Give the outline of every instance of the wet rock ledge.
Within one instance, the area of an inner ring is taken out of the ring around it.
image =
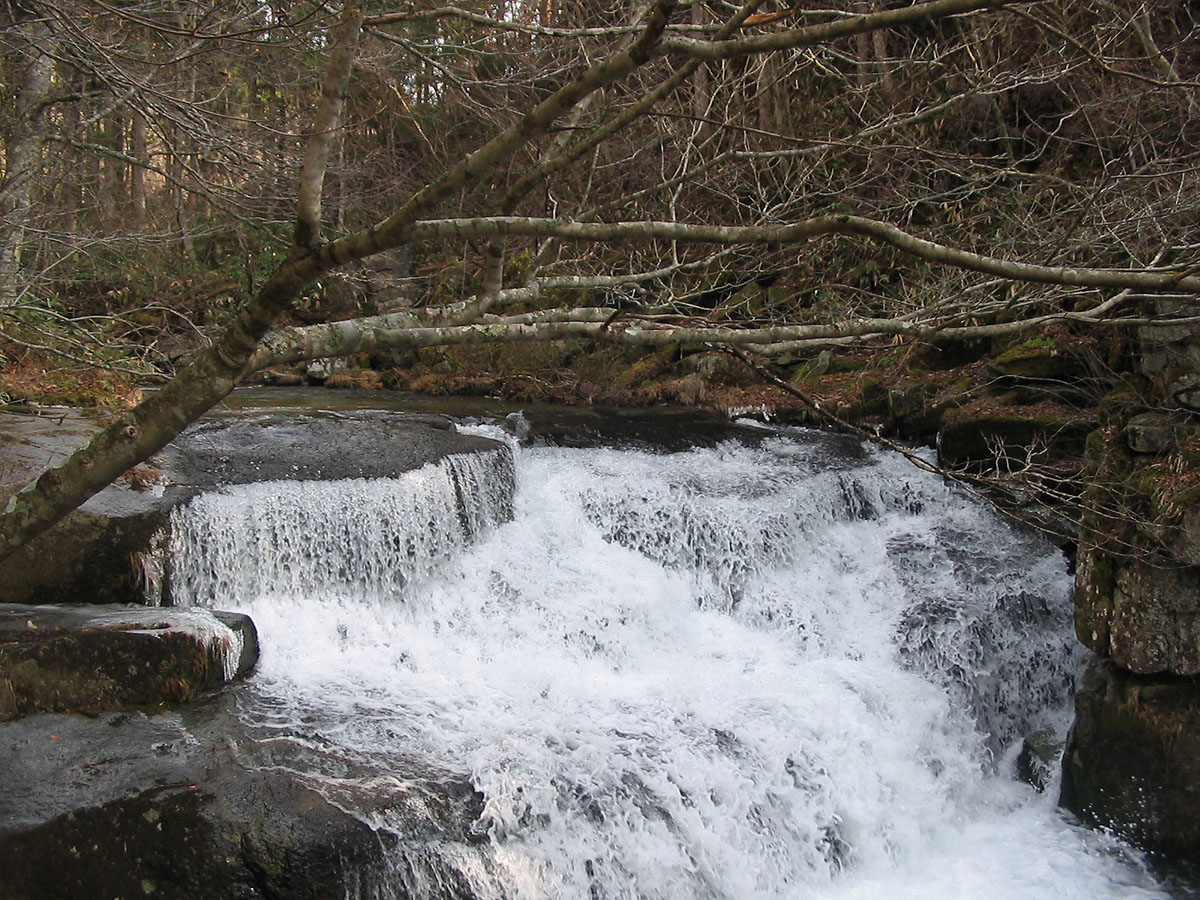
[[[227,485],[276,480],[326,480],[392,477],[453,454],[489,451],[500,445],[484,438],[455,433],[445,417],[374,410],[335,412],[264,410],[213,413],[188,429],[160,453],[90,499],[51,530],[0,563],[0,603],[164,603],[162,573],[171,509],[201,492]],[[0,502],[47,467],[60,461],[94,434],[96,426],[78,414],[65,410],[48,416],[0,414]]]
[[[466,824],[479,815],[480,802],[467,783],[451,791],[419,772],[402,773],[404,796],[371,797],[365,788],[346,800],[364,811],[353,816],[294,772],[299,743],[247,727],[239,710],[255,700],[247,682],[180,708],[151,715],[134,711],[106,712],[93,717],[51,713],[26,717],[0,727],[0,756],[4,761],[4,790],[0,792],[0,898],[7,900],[303,900],[386,896],[395,900],[428,896],[406,873],[429,845],[441,841],[467,843]],[[377,829],[368,823],[372,805],[386,802],[414,809],[406,832]],[[454,873],[432,871],[456,898]]]
[[[254,623],[242,614],[149,605],[166,600],[164,570],[172,508],[211,488],[254,481],[390,477],[456,453],[495,451],[496,442],[454,433],[445,419],[388,412],[311,413],[260,410],[211,416],[0,566],[0,900],[127,900],[139,897],[187,900],[296,900],[370,896],[425,897],[432,882],[448,896],[468,896],[455,873],[443,870],[429,846],[446,841],[474,853],[470,824],[480,817],[480,800],[468,780],[452,772],[387,773],[391,791],[379,790],[380,773],[354,773],[354,760],[333,760],[281,730],[270,731],[243,711],[263,702],[249,674],[259,654]],[[39,417],[0,414],[0,500],[88,439],[96,427],[79,416],[63,411]],[[376,826],[383,808],[408,810],[402,825]],[[332,801],[314,780],[327,773],[346,793]]]

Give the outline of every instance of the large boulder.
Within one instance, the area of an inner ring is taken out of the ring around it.
[[[1089,482],[1076,579],[1075,624],[1078,638],[1095,653],[1077,681],[1075,724],[1064,757],[1062,802],[1090,823],[1114,831],[1172,864],[1200,860],[1200,528],[1195,506],[1199,492],[1200,456],[1188,417],[1156,411],[1114,417],[1088,441]]]
[[[1147,411],[1132,416],[1124,427],[1126,442],[1130,450],[1137,454],[1154,455],[1161,455],[1175,450],[1182,441],[1200,434],[1200,420],[1193,416],[1174,415],[1156,411]]]
[[[0,564],[0,602],[36,604],[75,603],[139,603],[158,596],[162,553],[166,543],[168,511],[152,497],[146,508],[122,513],[99,511],[100,503],[74,511],[45,534],[27,543]]]

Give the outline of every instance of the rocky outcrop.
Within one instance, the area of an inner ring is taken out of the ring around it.
[[[1006,395],[1006,399],[1013,403],[1040,402],[1048,399],[1075,405],[1088,405],[1094,397],[1095,385],[1088,363],[1081,356],[1051,349],[1019,345],[1002,352],[984,370],[984,375],[991,380],[989,388],[993,393]]]
[[[1140,329],[1140,370],[1157,409],[1131,409],[1123,398],[1103,406],[1109,422],[1088,441],[1090,477],[1077,572],[1075,622],[1078,637],[1093,653],[1077,683],[1076,719],[1064,756],[1062,803],[1088,822],[1112,830],[1173,863],[1200,860],[1200,513],[1200,422],[1177,390],[1200,372],[1200,339],[1192,325],[1183,324]]]
[[[156,595],[156,565],[166,541],[167,510],[149,497],[145,508],[116,513],[98,511],[99,503],[72,512],[48,533],[17,550],[11,557],[0,562],[0,602],[43,604],[83,602],[100,603],[140,603],[149,595]]]
[[[1132,559],[1091,549],[1081,554],[1076,579],[1076,632],[1085,646],[1129,672],[1139,674],[1167,673],[1188,676],[1200,674],[1200,567],[1180,565],[1179,561],[1163,555],[1145,559]]]
[[[1007,471],[1025,465],[1031,454],[1042,462],[1082,455],[1087,437],[1096,427],[1096,422],[1084,417],[976,415],[947,423],[938,434],[937,444],[939,464],[952,469]]]
[[[0,722],[42,712],[87,712],[134,707],[152,709],[164,704],[188,701],[204,690],[216,687],[250,670],[257,660],[258,644],[254,625],[246,615],[198,609],[161,609],[138,606],[46,606],[0,605]]]
[[[1200,861],[1200,711],[1200,686],[1194,678],[1132,675],[1110,660],[1093,654],[1081,672],[1076,686],[1076,719],[1064,756],[1062,802],[1091,824],[1111,830],[1141,846],[1176,861]]]
[[[457,860],[475,851],[482,802],[465,776],[424,770],[364,772],[355,759],[334,759],[268,724],[275,719],[244,712],[259,701],[252,683],[231,681],[254,665],[258,648],[253,623],[242,615],[140,605],[162,599],[165,549],[172,507],[211,487],[252,481],[391,477],[453,454],[496,451],[496,442],[454,433],[443,418],[374,411],[320,414],[253,411],[212,417],[194,426],[146,467],[103,492],[46,535],[0,566],[0,623],[0,754],[6,772],[0,798],[0,896],[3,900],[161,898],[185,900],[308,900],[327,897],[470,898],[470,891],[436,848],[448,844]],[[61,419],[9,416],[0,426],[8,491],[82,442],[95,430],[88,422],[64,415]],[[26,605],[29,600],[78,601],[70,606]],[[383,828],[384,809],[402,812]]]

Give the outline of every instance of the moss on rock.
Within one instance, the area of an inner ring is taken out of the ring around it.
[[[1133,673],[1200,674],[1200,567],[1180,566],[1168,557],[1161,556],[1144,559],[1113,555],[1091,546],[1081,551],[1077,576],[1075,624],[1079,639],[1088,647]]]

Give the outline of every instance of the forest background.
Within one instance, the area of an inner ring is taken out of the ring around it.
[[[107,443],[6,512],[5,553],[153,451],[238,383],[268,370],[273,378],[585,402],[702,402],[727,408],[795,400],[927,436],[946,422],[1016,405],[1062,434],[1066,424],[1106,425],[1112,409],[1177,408],[1179,386],[1168,369],[1149,376],[1129,361],[1145,328],[1194,330],[1200,267],[1196,201],[1200,54],[1195,5],[1181,0],[850,2],[561,3],[555,0],[365,5],[344,10],[320,3],[63,1],[3,5],[3,180],[0,184],[0,387],[7,400],[92,405],[120,416]],[[138,386],[198,370],[206,386],[159,392],[161,410],[138,406]],[[328,356],[350,360],[347,373],[293,367]],[[1041,474],[1038,490],[1055,490],[1062,480]]]

